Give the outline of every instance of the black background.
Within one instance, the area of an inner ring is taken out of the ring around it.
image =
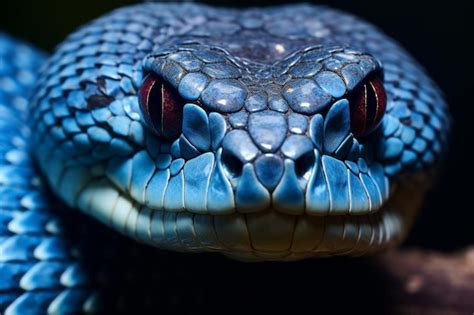
[[[430,75],[444,91],[452,112],[454,129],[449,153],[438,183],[428,197],[422,212],[409,238],[404,246],[411,247],[415,246],[445,251],[453,251],[474,243],[474,211],[473,202],[474,156],[471,151],[474,121],[473,112],[474,73],[471,43],[474,37],[470,30],[473,16],[468,1],[455,0],[445,1],[336,1],[313,1],[326,4],[354,13],[379,26],[388,34],[403,44],[427,70]],[[207,286],[210,311],[222,309],[226,313],[257,308],[272,311],[287,308],[295,310],[297,306],[303,306],[311,313],[318,313],[323,305],[334,312],[349,312],[382,313],[383,284],[376,281],[377,273],[369,270],[370,263],[363,259],[352,260],[340,259],[292,264],[255,264],[249,267],[219,258],[212,266],[221,268],[222,277],[214,275],[214,280]],[[105,0],[95,1],[4,1],[0,6],[0,29],[17,37],[22,38],[43,49],[49,51],[76,27],[118,6],[134,2]],[[278,4],[284,1],[261,2],[251,1],[207,1],[224,5],[240,6]],[[202,272],[213,272],[209,266]],[[207,278],[200,276],[203,281]]]

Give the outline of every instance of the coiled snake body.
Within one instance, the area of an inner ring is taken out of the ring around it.
[[[131,238],[165,249],[187,252],[215,251],[242,260],[295,260],[313,256],[360,255],[398,244],[407,232],[445,146],[449,125],[447,109],[437,87],[403,49],[374,27],[350,15],[324,7],[302,5],[243,10],[221,9],[191,4],[143,4],[117,10],[86,25],[68,37],[49,58],[6,35],[0,35],[0,314],[24,314],[96,312],[117,305],[101,294],[112,287],[114,272],[128,268],[138,273],[142,267],[135,259],[156,251],[124,239],[88,217],[96,219]],[[86,216],[66,208],[79,208]],[[56,202],[49,190],[62,201]]]

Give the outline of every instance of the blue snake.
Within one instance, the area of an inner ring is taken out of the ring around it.
[[[406,51],[372,25],[346,13],[320,6],[294,5],[238,10],[194,4],[165,4],[147,3],[115,10],[72,33],[49,57],[27,44],[0,33],[0,314],[69,314],[125,311],[128,304],[120,299],[118,275],[128,272],[142,275],[140,279],[164,272],[155,266],[166,263],[166,250],[185,252],[217,252],[242,261],[289,260],[340,255],[364,255],[395,246],[406,236],[445,150],[450,127],[449,115],[440,90]]]

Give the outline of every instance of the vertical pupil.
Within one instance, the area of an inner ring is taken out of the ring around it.
[[[351,125],[352,131],[355,136],[362,137],[366,136],[378,127],[384,114],[386,106],[386,96],[383,84],[379,78],[374,77],[364,83],[355,91],[351,100]]]
[[[146,121],[159,136],[168,139],[175,139],[181,134],[182,114],[184,102],[179,95],[175,88],[161,78],[157,77],[150,73],[145,79],[140,90],[140,105]]]
[[[372,91],[374,96],[373,101],[375,105],[371,107],[373,107],[373,116],[371,119],[371,123],[372,127],[371,131],[378,127],[381,122],[386,109],[387,98],[386,93],[382,82],[379,78],[375,78],[369,82]]]

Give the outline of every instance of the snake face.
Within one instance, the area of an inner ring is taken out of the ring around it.
[[[72,207],[76,207],[127,235],[159,247],[182,251],[217,251],[239,259],[256,260],[266,259],[287,260],[339,254],[363,254],[398,243],[406,233],[426,188],[430,169],[440,155],[449,124],[444,103],[435,87],[404,51],[371,26],[350,16],[323,7],[303,6],[236,11],[193,5],[146,4],[118,10],[71,35],[55,52],[38,84],[32,115],[35,156],[53,190]]]

